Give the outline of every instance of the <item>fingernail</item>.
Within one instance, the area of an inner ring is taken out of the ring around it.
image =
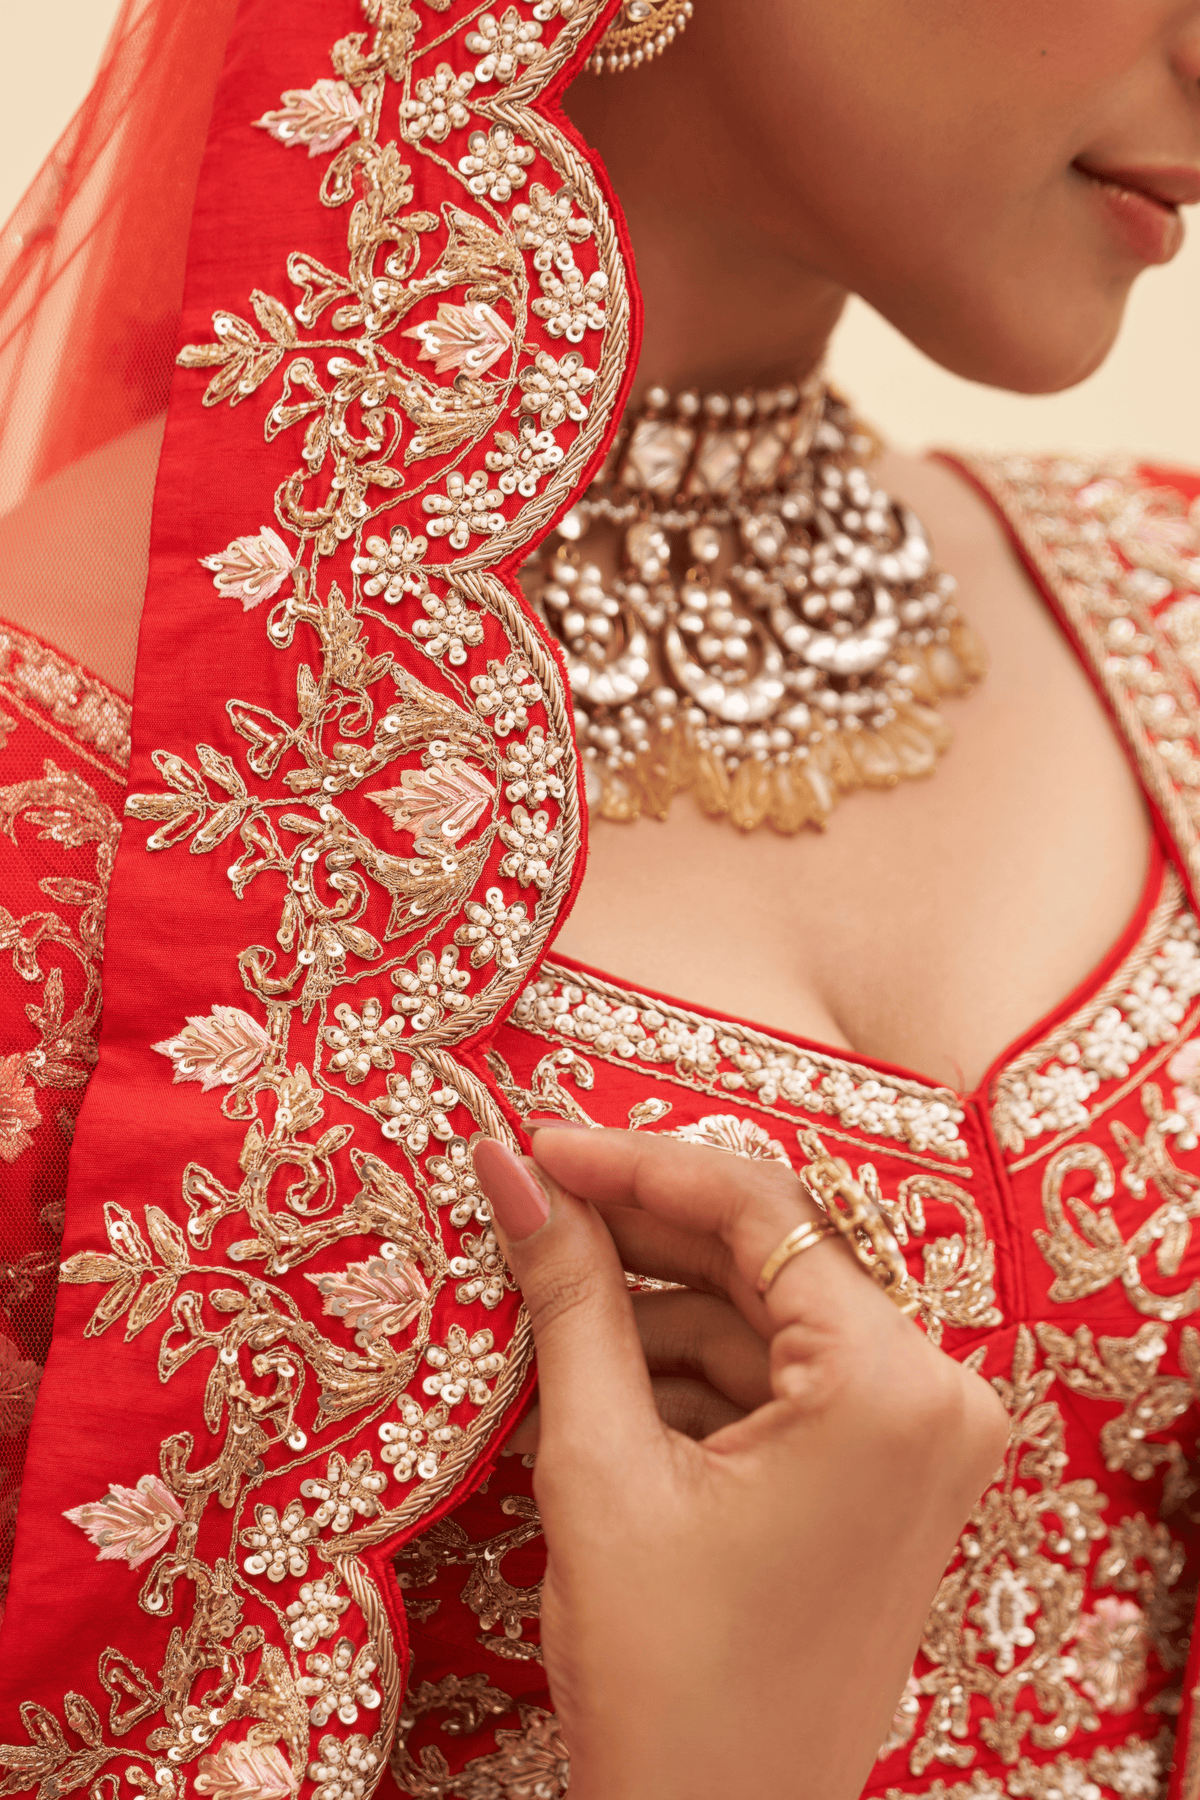
[[[548,1129],[586,1130],[590,1128],[587,1124],[582,1121],[557,1117],[542,1117],[544,1118],[528,1117],[525,1122],[528,1130],[532,1132]]]
[[[521,1160],[503,1144],[489,1137],[479,1137],[472,1145],[472,1157],[476,1173],[492,1206],[494,1215],[510,1241],[519,1242],[540,1228],[549,1218],[549,1203],[542,1188]]]

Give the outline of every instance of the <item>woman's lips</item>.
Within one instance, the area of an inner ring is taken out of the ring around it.
[[[1145,265],[1165,264],[1173,259],[1183,245],[1184,228],[1178,206],[1200,202],[1200,171],[1190,167],[1102,168],[1078,162],[1073,166],[1089,183],[1127,248]]]

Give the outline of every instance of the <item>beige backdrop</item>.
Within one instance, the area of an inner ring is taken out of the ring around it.
[[[1193,218],[1190,245],[1169,269],[1151,271],[1137,287],[1120,344],[1103,371],[1074,391],[1050,398],[1030,399],[987,390],[948,375],[920,355],[865,306],[852,305],[833,348],[833,373],[891,440],[907,446],[938,443],[1000,447],[1129,448],[1188,463],[1200,463],[1200,211]],[[0,221],[6,218],[88,87],[116,7],[115,0],[55,0],[51,7],[0,0],[0,66],[5,70],[5,105],[0,111]],[[43,78],[48,68],[56,72],[53,88]]]

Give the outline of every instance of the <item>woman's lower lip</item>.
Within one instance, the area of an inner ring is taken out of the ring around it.
[[[1127,248],[1145,265],[1156,265],[1168,263],[1181,250],[1185,234],[1184,225],[1177,209],[1140,192],[1089,174],[1084,174],[1109,219],[1117,229]]]

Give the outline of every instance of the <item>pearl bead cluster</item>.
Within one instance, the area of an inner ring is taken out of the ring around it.
[[[624,4],[604,35],[588,66],[593,74],[615,73],[639,66],[659,55],[682,33],[693,14],[692,0],[624,0]]]
[[[954,580],[937,570],[920,520],[880,488],[865,465],[875,448],[842,401],[816,378],[805,386],[752,395],[669,395],[655,388],[625,421],[598,481],[559,524],[541,563],[528,570],[531,596],[565,653],[594,803],[605,818],[664,817],[674,792],[691,787],[704,811],[749,829],[766,820],[783,833],[825,823],[840,793],[930,773],[950,734],[935,707],[940,696],[965,692],[984,672],[982,648],[954,605]],[[619,572],[612,577],[583,547],[594,527],[615,547]]]

